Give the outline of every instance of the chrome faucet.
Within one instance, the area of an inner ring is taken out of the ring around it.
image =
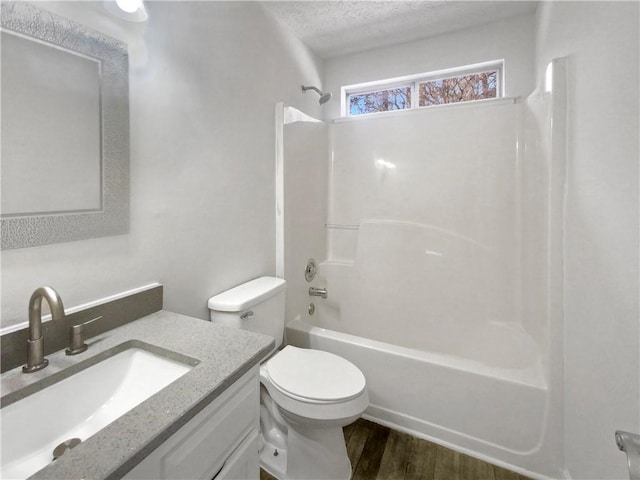
[[[45,368],[49,362],[44,356],[44,345],[42,331],[42,321],[41,306],[43,297],[48,302],[53,321],[63,319],[65,315],[64,308],[60,295],[51,287],[45,286],[35,290],[32,295],[29,304],[29,336],[27,342],[27,363],[23,368],[23,373],[31,373]]]
[[[310,287],[309,290],[309,296],[317,296],[322,298],[325,299],[327,298],[327,292],[326,288],[320,288]]]

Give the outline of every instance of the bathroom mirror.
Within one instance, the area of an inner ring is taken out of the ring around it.
[[[129,122],[128,99],[128,58],[127,45],[25,2],[1,2],[1,93],[2,97],[1,206],[2,249],[12,249],[127,233],[129,226]]]

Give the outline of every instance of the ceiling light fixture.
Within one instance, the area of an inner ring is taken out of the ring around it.
[[[141,4],[142,3],[138,0],[116,0],[116,3],[118,7],[122,10],[127,13],[133,13],[137,11]]]
[[[145,22],[148,18],[148,14],[144,4],[143,0],[104,0],[104,6],[111,14],[121,19],[132,22]]]

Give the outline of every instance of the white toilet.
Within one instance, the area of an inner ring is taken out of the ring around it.
[[[281,351],[276,351],[262,363],[260,371],[261,385],[261,435],[263,440],[260,455],[262,469],[281,480],[317,479],[322,480],[347,480],[351,478],[351,467],[341,429],[361,416],[369,402],[364,375],[355,365],[336,355],[323,351],[286,346]],[[273,277],[261,277],[224,292],[209,299],[210,321],[272,336],[276,341],[276,349],[281,346],[284,328],[286,281]]]

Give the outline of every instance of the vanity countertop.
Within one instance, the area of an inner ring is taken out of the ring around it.
[[[137,340],[193,358],[201,361],[193,369],[71,450],[51,464],[30,477],[41,479],[119,479],[192,418],[253,366],[260,362],[275,346],[274,338],[245,331],[232,329],[198,319],[165,311],[160,311],[87,340],[88,350],[78,355],[68,357],[62,350],[48,356],[50,365],[37,373],[23,374],[19,367],[1,375],[2,396],[5,396],[129,340]],[[79,391],[77,402],[82,402],[82,395]],[[62,404],[60,408],[71,407]]]

